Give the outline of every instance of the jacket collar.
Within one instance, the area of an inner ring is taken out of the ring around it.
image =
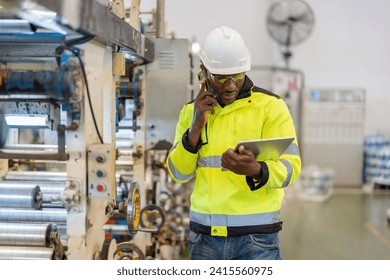
[[[242,99],[250,96],[251,94],[251,89],[252,89],[254,85],[253,83],[248,76],[245,75],[245,80],[243,85],[238,95],[236,100],[238,99]]]

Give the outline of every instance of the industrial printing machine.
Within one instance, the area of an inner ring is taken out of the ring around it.
[[[188,41],[151,38],[142,33],[139,17],[139,1],[132,1],[131,9],[124,9],[123,1],[96,1],[92,0],[74,1],[4,1],[0,2],[0,113],[4,117],[8,130],[6,142],[0,150],[0,259],[58,259],[62,260],[101,259],[140,259],[177,258],[184,245],[187,222],[189,187],[174,184],[167,174],[164,161],[172,140],[177,109],[189,98],[183,93],[181,98],[174,97],[169,121],[159,114],[162,100],[153,95],[167,87],[165,75],[172,76],[171,70],[182,74],[181,84],[175,86],[175,90],[184,93],[188,92],[190,64],[188,57]],[[173,98],[159,94],[166,102]],[[170,58],[183,64],[172,65]]]

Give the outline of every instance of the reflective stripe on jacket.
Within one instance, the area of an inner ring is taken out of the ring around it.
[[[280,221],[279,212],[284,194],[283,188],[292,185],[298,177],[301,169],[301,163],[294,123],[285,102],[275,94],[256,87],[247,76],[244,85],[237,100],[223,108],[219,105],[214,107],[215,114],[209,113],[207,124],[203,129],[201,135],[202,144],[199,150],[193,152],[186,146],[185,135],[192,123],[194,104],[189,102],[181,109],[173,146],[167,159],[167,165],[170,174],[176,182],[183,183],[196,177],[195,183],[191,198],[190,220],[199,224],[212,227],[214,235],[226,236],[226,227],[255,226],[272,224]],[[260,183],[251,178],[228,171],[221,171],[221,156],[226,150],[235,146],[238,141],[264,138],[291,137],[296,138],[278,160],[261,160],[260,156],[256,157],[262,167],[263,177]]]

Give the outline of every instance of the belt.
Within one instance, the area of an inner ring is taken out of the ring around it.
[[[262,225],[250,226],[226,227],[227,231],[226,237],[235,237],[250,234],[270,234],[278,232],[282,229],[282,221],[272,224]],[[216,236],[218,234],[213,234],[212,230],[212,226],[208,226],[197,223],[190,221],[190,230],[197,233],[208,234],[206,235]]]

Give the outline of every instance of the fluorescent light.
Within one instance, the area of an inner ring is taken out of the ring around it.
[[[5,118],[7,123],[10,128],[49,128],[48,117],[47,115],[7,115],[6,113]]]

